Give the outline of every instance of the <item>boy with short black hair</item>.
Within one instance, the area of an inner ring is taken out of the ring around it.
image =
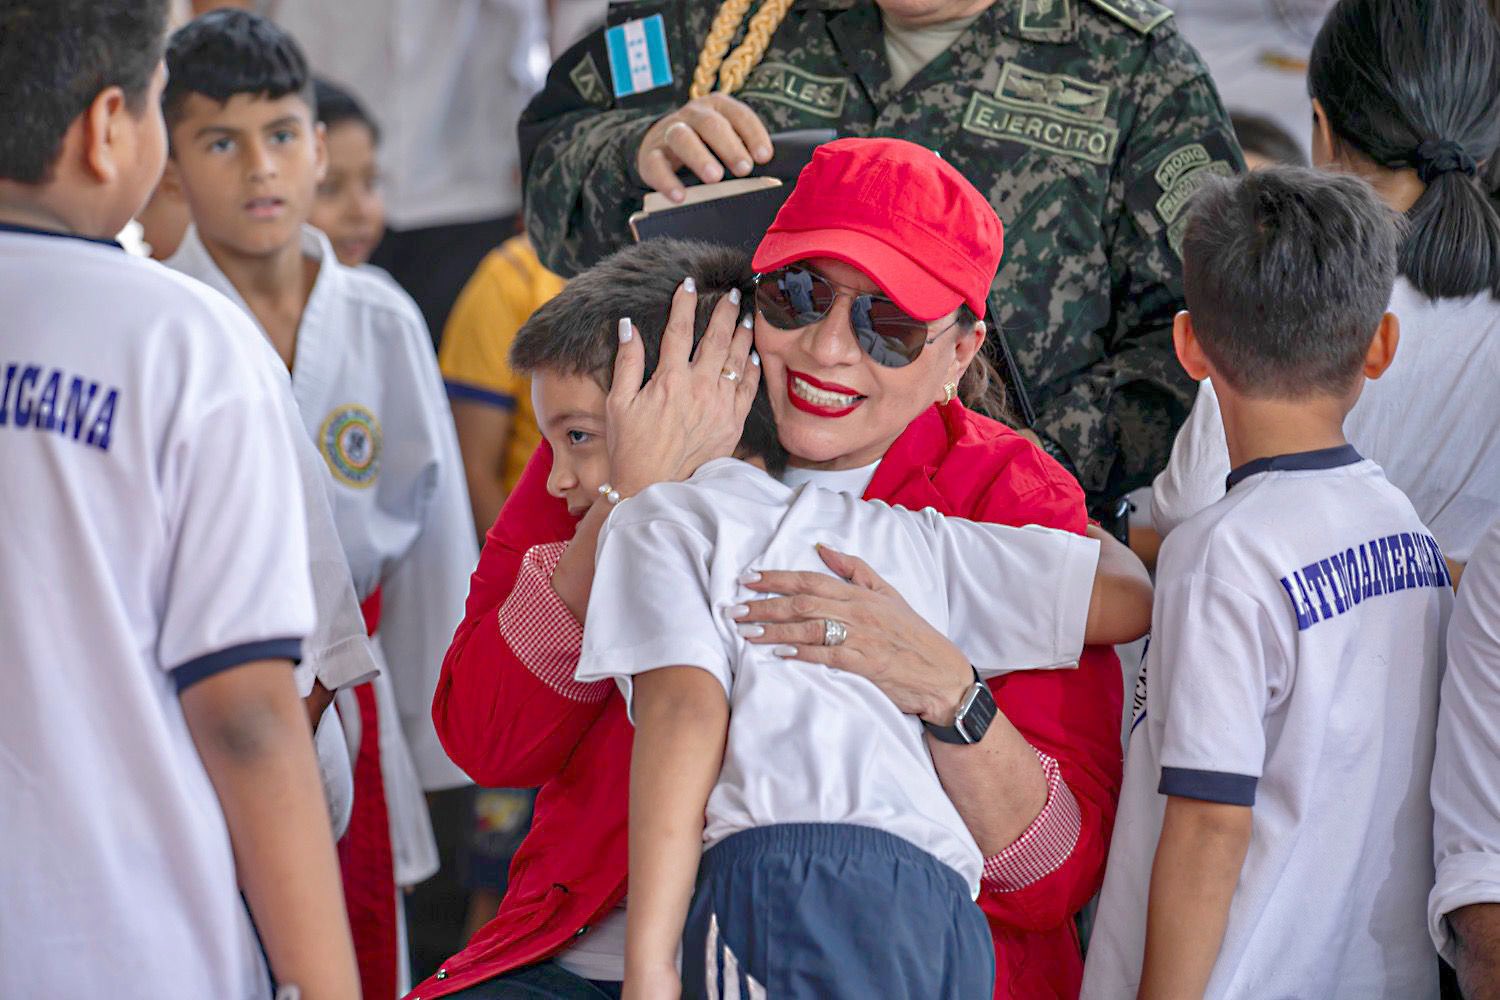
[[[388,280],[338,263],[326,236],[306,224],[326,162],[323,128],[315,121],[312,75],[295,40],[268,19],[239,10],[217,10],[174,33],[167,52],[169,78],[163,100],[171,141],[169,171],[188,201],[195,223],[169,265],[220,290],[255,319],[291,374],[291,391],[330,476],[335,520],[359,598],[387,668],[374,682],[339,698],[345,722],[358,718],[354,811],[341,851],[366,991],[372,995],[393,994],[402,975],[398,886],[412,885],[433,873],[439,864],[422,792],[467,783],[437,744],[429,712],[439,664],[463,607],[467,578],[476,558],[461,463],[429,338],[415,304]]]
[[[872,568],[932,626],[950,636],[987,677],[1012,670],[1071,668],[1098,624],[1128,618],[1114,579],[1120,546],[1099,566],[1099,542],[1066,532],[988,525],[896,508],[808,485],[796,490],[774,479],[786,460],[765,394],[754,398],[735,457],[710,461],[683,483],[661,483],[623,499],[605,483],[604,406],[606,387],[686,360],[688,346],[668,331],[693,307],[699,331],[713,314],[735,315],[752,288],[748,258],[732,250],[661,240],[627,248],[571,280],[518,334],[511,362],[532,377],[538,418],[555,456],[549,488],[581,511],[603,491],[616,506],[602,526],[577,680],[618,679],[637,726],[631,779],[629,916],[624,967],[626,995],[661,996],[679,987],[674,959],[683,939],[683,996],[716,995],[721,965],[728,993],[739,994],[730,967],[754,990],[824,997],[976,997],[993,988],[993,947],[982,912],[974,905],[982,864],[980,851],[940,784],[924,742],[923,727],[862,676],[812,665],[790,665],[771,647],[747,644],[724,612],[747,594],[738,577],[761,560],[791,569],[828,573],[815,544],[862,552]],[[992,585],[997,577],[1033,581],[995,612]],[[757,934],[748,915],[772,913],[771,939],[746,952],[738,942]],[[877,905],[900,885],[905,892],[901,914],[876,917]],[[732,353],[724,371],[755,381],[754,363]],[[689,916],[693,879],[707,845],[706,876]],[[673,287],[685,272],[702,297],[693,302]],[[795,858],[796,877],[757,851]],[[1132,559],[1137,596],[1150,587]],[[613,320],[624,310],[632,315],[616,339]],[[1144,629],[1148,597],[1140,597],[1137,632]]]
[[[1453,596],[1442,553],[1403,495],[1345,441],[1341,425],[1366,379],[1382,375],[1397,349],[1397,320],[1385,311],[1396,272],[1397,222],[1363,181],[1292,168],[1268,168],[1233,181],[1214,181],[1197,194],[1183,241],[1187,312],[1179,314],[1173,337],[1186,371],[1217,386],[1232,465],[1227,495],[1169,535],[1159,560],[1151,646],[1137,689],[1124,786],[1084,982],[1084,997],[1425,997],[1437,992],[1424,906],[1432,880],[1432,809],[1428,796],[1445,628]]]
[[[223,297],[124,252],[111,240],[145,201],[161,174],[166,142],[159,107],[166,0],[0,0],[0,340],[0,505],[10,521],[0,546],[0,607],[9,669],[0,715],[4,807],[0,809],[0,995],[258,999],[271,994],[268,972],[306,997],[351,1000],[358,990],[332,846],[306,719],[290,671],[315,623],[305,528],[284,513],[301,505],[291,425],[258,333]]]

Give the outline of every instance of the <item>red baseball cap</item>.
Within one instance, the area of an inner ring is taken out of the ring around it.
[[[819,146],[754,254],[753,267],[761,273],[816,256],[836,259],[862,270],[904,311],[923,322],[942,318],[964,303],[982,318],[986,311],[986,299],[1003,253],[1003,228],[992,207],[974,186],[934,151],[904,140],[885,138],[848,138]]]

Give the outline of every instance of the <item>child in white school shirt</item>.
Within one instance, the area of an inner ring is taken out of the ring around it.
[[[1137,691],[1120,805],[1082,991],[1085,998],[1214,997],[1418,998],[1436,995],[1436,973],[1424,918],[1431,877],[1432,810],[1428,799],[1443,641],[1452,595],[1443,555],[1405,498],[1343,439],[1342,422],[1367,377],[1379,377],[1397,349],[1397,321],[1383,310],[1395,275],[1397,234],[1392,215],[1360,180],[1277,167],[1203,188],[1196,197],[1183,241],[1187,310],[1173,331],[1180,360],[1196,379],[1212,375],[1219,389],[1232,465],[1227,496],[1177,529],[1160,552],[1151,645]]]
[[[0,632],[6,648],[0,736],[0,995],[249,1000],[270,996],[272,978],[314,997],[351,998],[357,984],[326,808],[319,793],[310,730],[290,669],[316,624],[306,536],[301,509],[291,421],[255,329],[221,295],[126,253],[110,239],[142,205],[162,173],[165,0],[22,0],[0,6],[0,302],[0,506],[8,521],[0,541]]]

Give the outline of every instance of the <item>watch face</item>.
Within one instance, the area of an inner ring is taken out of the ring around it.
[[[977,682],[965,700],[955,720],[955,727],[969,743],[977,743],[982,739],[997,713],[997,706],[987,685],[982,682]]]

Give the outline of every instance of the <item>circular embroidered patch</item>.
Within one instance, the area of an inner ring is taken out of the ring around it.
[[[325,420],[319,433],[319,446],[331,471],[337,479],[351,486],[363,488],[372,486],[378,476],[382,439],[380,426],[373,413],[358,404],[348,404],[334,409]]]

